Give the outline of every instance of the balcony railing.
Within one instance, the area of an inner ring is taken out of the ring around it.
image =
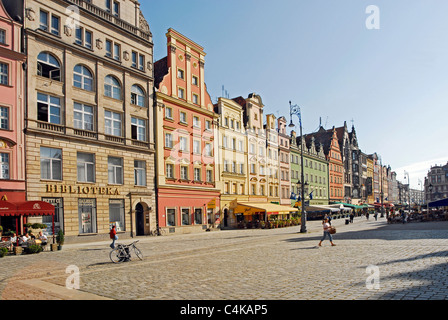
[[[151,40],[151,34],[146,32],[131,24],[119,18],[103,9],[83,0],[65,0],[66,2],[77,5],[79,7],[99,17],[116,25],[117,26],[146,40],[149,41]]]

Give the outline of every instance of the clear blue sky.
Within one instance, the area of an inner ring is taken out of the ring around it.
[[[346,120],[349,127],[354,123],[360,147],[366,153],[378,152],[383,162],[397,172],[397,179],[405,183],[404,170],[409,172],[412,187],[419,189],[418,179],[423,180],[431,165],[444,164],[448,161],[448,0],[279,0],[275,2],[266,0],[169,0],[163,1],[141,0],[141,8],[150,26],[153,36],[155,61],[166,56],[166,30],[171,27],[203,46],[206,53],[205,74],[208,91],[214,103],[221,96],[223,84],[231,98],[255,92],[261,96],[265,105],[265,114],[271,113],[289,118],[289,101],[301,106],[304,134],[317,130],[320,117],[325,128],[340,127]],[[368,5],[375,5],[379,8],[380,30],[366,29],[366,20],[371,15],[365,11]]]

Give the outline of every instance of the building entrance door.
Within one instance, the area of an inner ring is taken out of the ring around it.
[[[135,209],[136,215],[135,213],[136,221],[136,232],[137,236],[146,234],[145,233],[145,223],[143,206],[139,203],[140,204],[137,204]]]

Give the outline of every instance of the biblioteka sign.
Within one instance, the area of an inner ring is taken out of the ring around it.
[[[120,195],[118,188],[109,187],[87,186],[60,185],[46,184],[46,193],[58,193],[81,194],[91,194],[96,195],[94,194],[103,195]]]

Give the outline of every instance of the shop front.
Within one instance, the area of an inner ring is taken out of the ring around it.
[[[54,234],[54,223],[55,207],[52,205],[44,201],[35,201],[13,202],[0,200],[0,217],[3,230],[3,235],[7,236],[11,236],[14,231],[17,235],[24,234],[26,231],[25,225],[37,217],[48,217],[52,222],[46,226],[53,232],[50,234]]]
[[[248,224],[256,227],[260,224],[264,225],[262,224],[272,221],[286,221],[292,219],[295,214],[296,216],[300,209],[288,206],[271,203],[257,202],[237,202],[234,209],[234,214],[236,215],[239,227],[244,226]]]
[[[187,189],[181,190],[177,188],[171,188],[167,187],[158,189],[158,221],[159,227],[163,228],[166,234],[183,233],[191,233],[203,231],[214,227],[220,219],[220,196],[219,191],[212,191]]]

